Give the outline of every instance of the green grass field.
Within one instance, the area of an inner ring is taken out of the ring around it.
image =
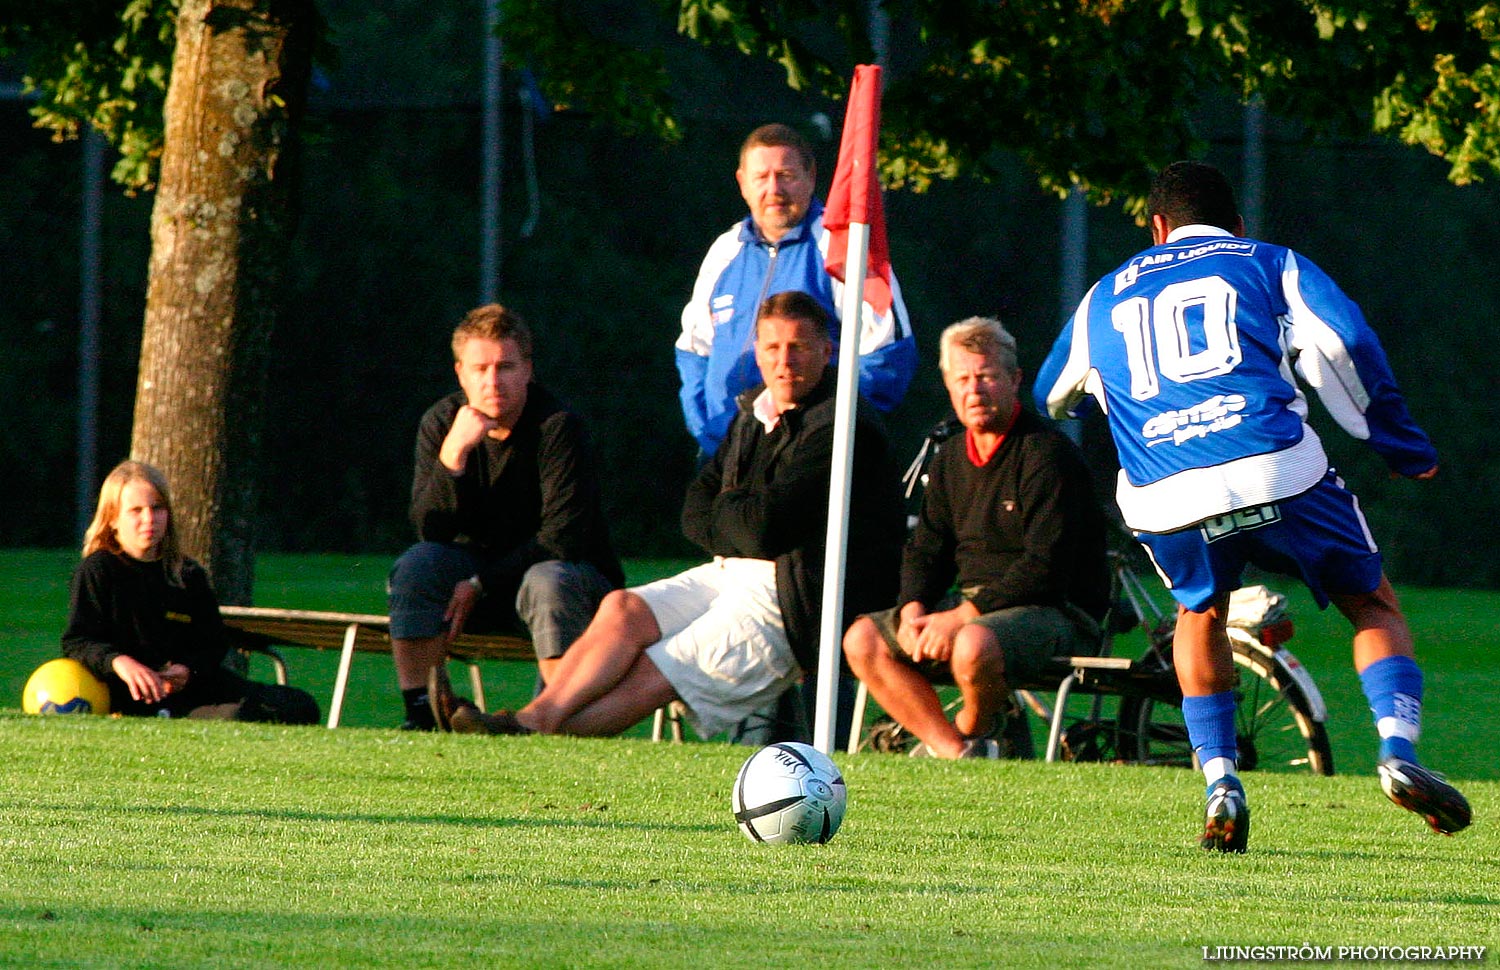
[[[1339,623],[1294,597],[1298,634],[1291,644],[1317,678],[1330,705],[1338,777],[1259,774],[1247,777],[1255,818],[1249,855],[1212,858],[1195,848],[1203,785],[1183,769],[1074,764],[938,762],[871,754],[837,757],[851,789],[845,826],[830,845],[774,848],[749,843],[733,827],[728,790],[748,749],[722,744],[413,735],[387,729],[399,718],[389,663],[370,655],[356,659],[346,730],[139,719],[24,717],[16,709],[26,673],[57,652],[71,553],[0,552],[0,847],[0,967],[782,967],[812,960],[840,967],[1199,967],[1216,946],[1488,946],[1500,944],[1494,871],[1500,859],[1500,777],[1490,756],[1500,741],[1494,649],[1500,642],[1492,593],[1403,590],[1430,685],[1424,756],[1462,786],[1474,806],[1475,826],[1453,838],[1438,837],[1382,797],[1371,772],[1372,733]],[[266,557],[260,562],[259,605],[380,611],[385,562],[342,557]],[[327,703],[333,656],[289,649],[292,678]],[[492,695],[530,692],[529,669],[486,669]]]

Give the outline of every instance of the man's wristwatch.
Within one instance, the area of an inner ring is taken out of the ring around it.
[[[478,574],[476,574],[465,580],[475,591],[480,596],[484,595],[484,590],[482,582]]]

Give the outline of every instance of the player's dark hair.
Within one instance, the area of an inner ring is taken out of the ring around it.
[[[1235,233],[1240,218],[1232,187],[1222,172],[1209,164],[1193,161],[1178,161],[1169,165],[1159,173],[1153,182],[1148,199],[1148,214],[1163,216],[1172,228],[1196,224],[1213,226]]]
[[[743,167],[745,158],[749,151],[758,147],[785,147],[795,151],[805,167],[810,172],[815,170],[815,157],[810,141],[797,130],[785,124],[771,123],[759,127],[752,131],[741,146],[739,157],[739,166]]]
[[[832,342],[832,331],[836,323],[831,313],[815,298],[806,292],[792,290],[773,294],[761,304],[756,317],[756,332],[761,321],[768,318],[790,319],[812,324],[816,332],[826,341]]]
[[[464,343],[473,338],[482,338],[498,342],[505,339],[514,340],[525,359],[531,360],[534,340],[531,332],[519,314],[499,304],[487,304],[469,311],[455,330],[452,337],[452,351],[456,362],[460,357]]]

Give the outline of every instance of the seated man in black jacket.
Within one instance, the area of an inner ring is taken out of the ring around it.
[[[393,565],[389,582],[390,628],[395,666],[406,709],[406,728],[444,727],[455,701],[441,710],[431,703],[429,681],[451,699],[443,671],[449,644],[461,632],[513,631],[531,636],[543,679],[550,679],[558,659],[584,629],[604,595],[623,584],[623,573],[611,544],[600,501],[600,481],[583,421],[532,378],[532,334],[517,314],[495,303],[471,310],[452,334],[452,348],[460,390],[439,400],[423,415],[417,435],[410,515],[420,538]]]
[[[454,731],[614,735],[671,701],[684,701],[689,722],[704,739],[719,734],[766,705],[816,668],[835,405],[828,313],[808,294],[789,290],[766,299],[757,316],[755,354],[764,385],[740,395],[738,414],[724,442],[690,487],[682,516],[684,532],[715,559],[664,581],[609,594],[587,630],[565,655],[544,690],[521,711],[485,714],[463,707],[453,715]],[[846,620],[894,596],[903,520],[899,494],[884,432],[863,401],[857,410],[845,598]]]
[[[917,526],[904,551],[898,607],[858,619],[843,639],[848,665],[884,709],[922,742],[911,753],[944,757],[998,757],[1011,683],[1032,679],[1053,656],[1095,653],[1109,594],[1104,521],[1084,464],[1070,440],[1021,409],[1015,340],[997,320],[975,317],[947,327],[940,340],[940,370],[965,436],[951,440],[932,461]],[[930,679],[949,677],[958,685],[964,703],[949,723]]]

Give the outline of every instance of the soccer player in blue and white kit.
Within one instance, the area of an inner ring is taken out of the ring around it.
[[[1377,771],[1385,794],[1447,835],[1470,824],[1470,807],[1460,792],[1418,764],[1414,746],[1420,727],[1422,680],[1408,628],[1356,500],[1335,473],[1307,418],[1307,404],[1295,377],[1311,386],[1343,429],[1370,444],[1396,475],[1425,480],[1437,472],[1436,451],[1408,412],[1379,342],[1355,304],[1317,266],[1287,248],[1245,237],[1229,181],[1216,168],[1197,162],[1176,162],[1161,172],[1150,189],[1149,212],[1153,245],[1095,284],[1059,337],[1036,380],[1037,405],[1062,418],[1089,395],[1105,410],[1121,464],[1117,490],[1118,507],[1180,604],[1173,647],[1187,729],[1209,785],[1203,848],[1227,852],[1245,851],[1251,818],[1237,770],[1233,659],[1225,628],[1228,599],[1248,563],[1301,578],[1323,608],[1331,601],[1354,626],[1353,658],[1381,737]]]

